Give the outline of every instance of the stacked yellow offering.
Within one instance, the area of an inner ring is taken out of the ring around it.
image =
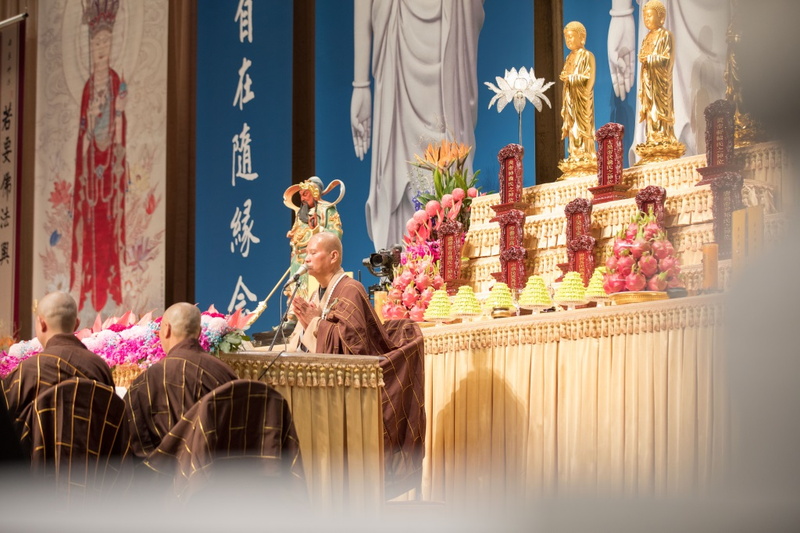
[[[585,303],[585,288],[583,284],[582,276],[578,272],[572,271],[566,273],[561,284],[557,290],[554,299],[557,304],[564,305],[571,307]]]
[[[601,305],[610,299],[609,295],[606,292],[604,286],[604,267],[596,267],[587,287],[585,294],[586,299],[590,301],[594,301]]]
[[[538,275],[533,275],[529,277],[520,297],[520,306],[529,309],[538,309],[538,310],[550,308],[553,304],[548,290],[542,277]]]
[[[452,315],[459,317],[471,317],[480,315],[482,310],[472,287],[467,285],[464,285],[459,288],[452,305]]]
[[[503,282],[497,282],[492,288],[486,304],[494,318],[513,316],[516,315],[516,308],[513,301],[511,291],[507,284]]]
[[[439,289],[434,292],[426,310],[425,309],[424,318],[426,321],[439,322],[450,320],[451,316],[451,304],[450,299],[445,289]]]

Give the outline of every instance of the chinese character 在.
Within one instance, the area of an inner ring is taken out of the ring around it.
[[[252,172],[252,165],[250,145],[251,141],[250,128],[245,122],[241,132],[233,137],[232,142],[232,186],[235,186],[237,177],[250,181],[252,181],[258,178],[258,173]]]
[[[253,62],[243,57],[242,65],[238,72],[239,78],[236,92],[233,104],[234,107],[238,106],[240,110],[243,109],[243,105],[252,100],[255,96],[254,92],[251,89],[252,80],[247,72],[252,63]]]
[[[237,310],[241,310],[246,313],[250,313],[250,311],[245,308],[248,302],[257,303],[257,296],[251,291],[247,287],[243,282],[241,274],[239,276],[231,299],[227,309],[228,313],[233,313]]]
[[[251,199],[247,199],[244,203],[244,209],[240,210],[237,206],[229,227],[232,231],[233,242],[231,242],[231,253],[235,253],[235,247],[238,246],[242,257],[248,257],[251,243],[259,243],[260,239],[251,233],[254,222],[250,217],[250,211],[252,204]]]
[[[239,0],[236,15],[234,20],[239,23],[239,39],[243,44],[245,37],[251,44],[253,40],[252,0]]]

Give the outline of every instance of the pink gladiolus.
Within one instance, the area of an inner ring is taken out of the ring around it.
[[[474,187],[470,187],[467,191],[467,193],[468,197],[473,198],[477,197],[478,195],[478,190]]]
[[[460,212],[462,204],[462,200],[455,201],[452,207],[448,212],[448,216],[451,220],[455,220],[455,219],[458,215]]]
[[[454,199],[452,195],[453,194],[446,194],[442,196],[441,203],[442,207],[446,209],[449,208],[453,207]]]
[[[466,194],[464,190],[460,188],[454,188],[453,192],[452,190],[452,195],[455,201],[461,201],[465,198]]]

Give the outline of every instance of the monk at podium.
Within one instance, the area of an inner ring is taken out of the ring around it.
[[[382,324],[373,308],[362,284],[346,275],[342,268],[342,246],[337,234],[322,232],[312,236],[307,246],[305,263],[309,274],[319,282],[319,289],[310,299],[296,298],[292,307],[298,319],[298,325],[290,339],[289,350],[336,354],[369,355],[381,355],[386,357],[381,363],[385,385],[383,390],[384,450],[386,461],[386,497],[391,498],[420,485],[425,431],[423,356],[423,338],[419,327],[411,320],[392,320]]]

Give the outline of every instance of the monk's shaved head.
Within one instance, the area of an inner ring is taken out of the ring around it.
[[[76,330],[78,314],[77,305],[74,299],[69,294],[61,292],[54,292],[48,294],[38,302],[37,310],[37,314],[53,331],[59,333],[72,333]]]
[[[184,302],[180,302],[173,305],[166,310],[162,318],[162,327],[166,323],[172,327],[175,336],[182,339],[187,338],[197,338],[201,331],[201,313],[197,306]]]
[[[309,245],[312,241],[315,243],[323,250],[328,253],[335,251],[337,252],[338,262],[337,266],[341,266],[342,248],[342,244],[340,239],[336,234],[329,232],[325,232],[323,231],[312,236],[309,241]]]

